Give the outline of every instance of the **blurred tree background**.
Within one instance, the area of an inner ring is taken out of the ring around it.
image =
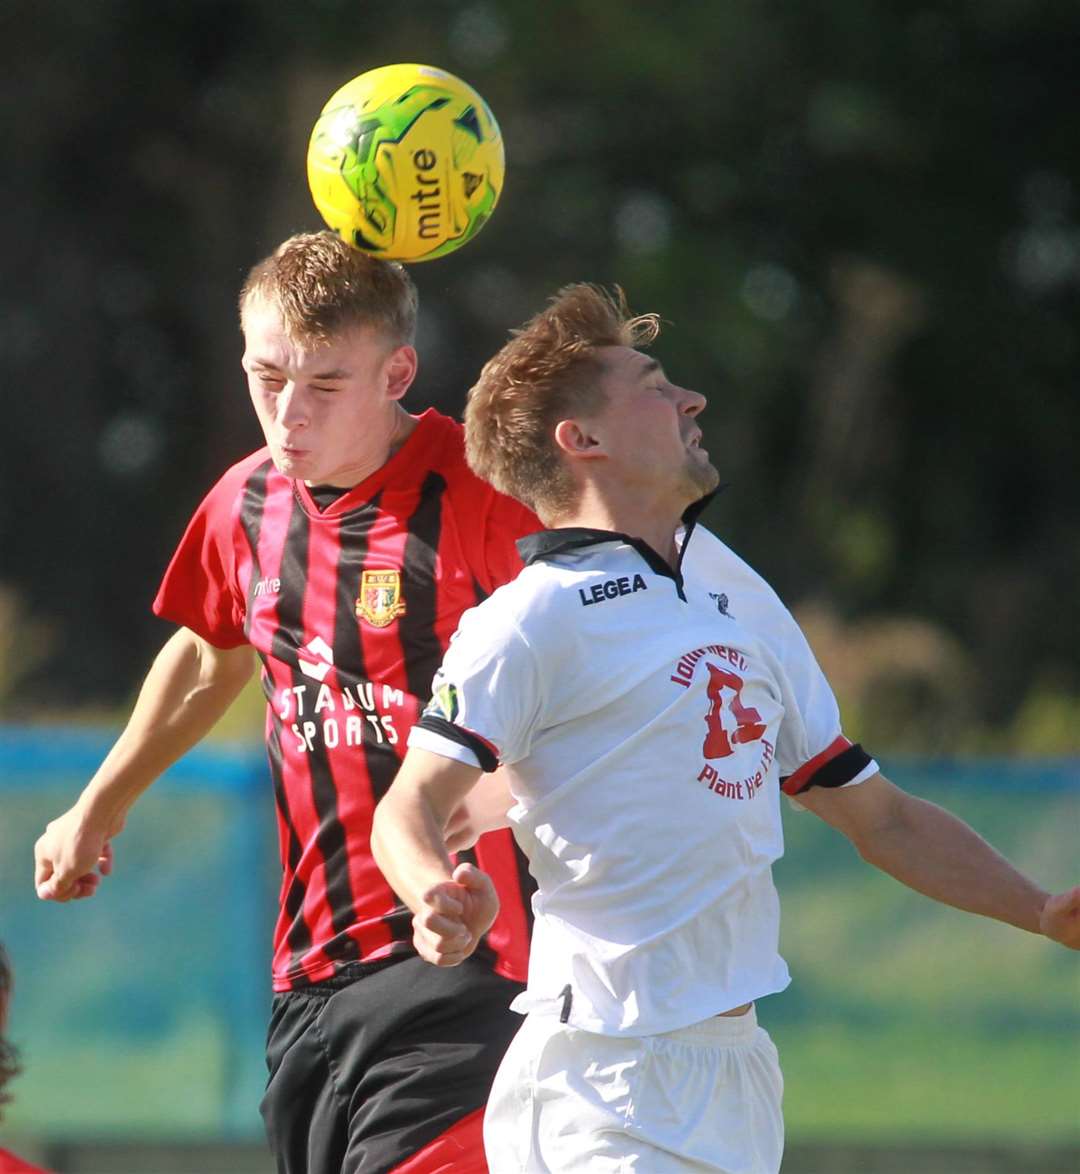
[[[6,440],[0,468],[0,703],[6,721],[119,715],[167,631],[148,612],[159,576],[194,505],[226,465],[261,443],[241,376],[234,300],[246,269],[291,232],[319,227],[303,178],[307,134],[325,98],[353,74],[390,61],[427,61],[463,75],[489,99],[507,140],[508,182],[493,221],[461,254],[413,268],[422,295],[421,375],[409,405],[457,412],[483,360],[560,285],[577,279],[623,284],[635,309],[659,311],[668,323],[656,350],[673,378],[710,395],[706,441],[728,487],[706,519],[794,605],[839,692],[849,727],[877,752],[1076,752],[1080,747],[1080,533],[1078,505],[1080,246],[1076,63],[1080,56],[1080,7],[1072,0],[970,0],[912,5],[891,0],[726,0],[725,4],[433,0],[389,7],[344,0],[43,0],[6,3],[0,21],[6,176],[0,198],[5,237],[0,305],[0,371]]]

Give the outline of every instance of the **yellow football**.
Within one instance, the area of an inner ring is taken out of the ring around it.
[[[504,150],[499,126],[485,100],[466,82],[438,68],[416,64],[396,64],[373,69],[354,78],[330,96],[313,128],[307,154],[307,176],[314,203],[325,223],[351,245],[384,259],[410,262],[438,258],[458,248],[477,234],[496,206],[504,179]]]

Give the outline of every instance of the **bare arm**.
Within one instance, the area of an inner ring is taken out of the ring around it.
[[[508,812],[513,803],[503,768],[483,775],[451,814],[445,829],[445,841],[448,851],[457,852],[471,847],[484,833],[509,826]]]
[[[471,954],[498,912],[498,900],[489,877],[471,864],[452,865],[444,840],[453,814],[479,780],[481,770],[415,747],[409,750],[391,788],[375,810],[371,841],[373,856],[390,885],[414,913],[414,944],[422,957],[438,966],[455,966]]]
[[[951,906],[1005,922],[1031,932],[1043,934],[1071,948],[1080,949],[1080,886],[1053,897],[1015,868],[967,824],[941,807],[908,794],[879,774],[858,785],[838,789],[812,788],[798,795],[799,802],[848,837],[864,859],[916,891]]]
[[[204,736],[229,707],[252,674],[254,663],[251,647],[219,650],[190,630],[182,628],[169,639],[155,659],[141,689],[128,724],[72,808],[48,824],[35,846],[35,885],[40,898],[59,902],[92,895],[100,879],[94,868],[107,875],[112,864],[111,838],[121,831],[128,810],[157,777]]]

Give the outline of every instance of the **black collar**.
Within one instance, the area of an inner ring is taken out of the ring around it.
[[[633,547],[655,573],[671,578],[675,583],[680,596],[684,598],[681,568],[685,551],[702,512],[719,492],[727,486],[722,486],[690,505],[684,512],[681,519],[687,530],[674,568],[643,539],[618,532],[580,527],[565,527],[538,531],[519,539],[516,545],[525,565],[547,560],[555,555],[604,543],[621,542]]]

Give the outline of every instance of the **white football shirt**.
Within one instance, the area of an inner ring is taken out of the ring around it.
[[[675,570],[642,542],[609,532],[567,529],[533,535],[520,544],[528,564],[521,574],[463,617],[433,686],[434,699],[408,743],[489,769],[504,765],[515,802],[509,817],[538,886],[528,985],[515,1010],[558,1010],[573,1025],[600,1033],[639,1035],[675,1030],[786,987],[790,976],[778,951],[779,909],[770,866],[783,853],[779,792],[860,782],[878,769],[865,753],[842,737],[836,701],[797,624],[769,586],[710,532],[691,526]]]

